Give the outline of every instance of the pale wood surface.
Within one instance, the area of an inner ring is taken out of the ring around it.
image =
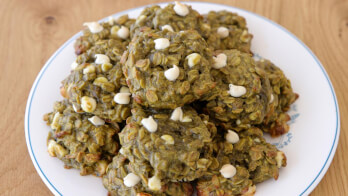
[[[49,0],[0,0],[0,95],[0,114],[1,118],[0,127],[0,195],[52,195],[46,187],[35,170],[28,153],[26,146],[24,132],[24,115],[26,102],[31,86],[40,69],[57,48],[62,45],[65,41],[82,28],[81,24],[86,21],[94,21],[123,10],[152,3],[161,2],[156,0],[108,0],[102,1],[82,0],[78,1],[68,0],[57,1]],[[348,78],[348,0],[248,0],[219,0],[214,2],[239,7],[262,15],[280,24],[289,30],[302,40],[318,56],[330,76],[337,94],[341,116],[341,134],[336,154],[333,160],[332,164],[324,178],[312,194],[313,196],[344,195],[348,194],[348,120]]]

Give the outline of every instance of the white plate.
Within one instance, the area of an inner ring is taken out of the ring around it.
[[[250,32],[255,36],[252,42],[252,51],[257,55],[271,60],[282,69],[291,80],[294,90],[301,95],[290,111],[292,118],[290,132],[283,136],[275,139],[268,138],[270,142],[275,144],[287,154],[288,164],[286,168],[281,169],[278,181],[270,180],[257,185],[256,196],[283,195],[308,195],[320,181],[326,172],[335,153],[340,132],[339,111],[334,90],[327,74],[316,56],[295,36],[279,25],[263,17],[241,9],[223,5],[209,3],[191,2],[189,4],[201,13],[206,13],[210,10],[227,10],[238,13],[246,18]],[[73,44],[75,39],[80,36],[81,32],[75,35],[56,51],[41,70],[34,83],[28,99],[25,118],[25,132],[28,149],[32,160],[37,171],[44,182],[55,195],[99,195],[103,196],[107,194],[100,179],[93,176],[80,176],[78,171],[73,169],[68,170],[63,168],[63,163],[57,159],[49,156],[46,147],[46,140],[49,127],[42,121],[42,116],[51,110],[54,102],[61,99],[59,92],[60,82],[70,73],[70,65],[75,59]],[[115,14],[114,18],[127,13],[131,17],[136,17],[144,7],[140,7]]]

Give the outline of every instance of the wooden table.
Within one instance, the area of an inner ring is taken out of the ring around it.
[[[48,0],[0,0],[0,7],[0,93],[0,115],[1,119],[0,128],[0,195],[51,195],[50,191],[46,187],[35,170],[29,156],[25,142],[24,129],[24,115],[27,98],[31,87],[39,71],[55,50],[74,34],[81,30],[83,21],[94,21],[123,10],[152,3],[161,2],[156,0],[126,0],[82,1],[62,0],[58,1]],[[282,25],[302,40],[318,57],[329,74],[337,94],[341,115],[341,135],[335,157],[326,175],[312,194],[313,196],[344,195],[348,193],[348,120],[348,78],[348,1],[342,0],[257,0],[218,0],[214,2],[239,7],[262,15]]]

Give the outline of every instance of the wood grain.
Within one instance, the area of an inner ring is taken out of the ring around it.
[[[82,28],[81,24],[86,21],[94,21],[123,10],[152,3],[161,2],[156,0],[105,0],[101,1],[83,0],[76,1],[68,0],[55,1],[51,0],[0,0],[0,68],[0,114],[1,118],[0,129],[1,133],[0,140],[0,195],[52,195],[46,187],[35,170],[31,161],[25,144],[24,127],[24,115],[27,97],[34,80],[43,65],[59,46]],[[318,57],[327,71],[333,83],[339,102],[341,118],[341,134],[336,154],[326,175],[312,194],[313,196],[344,195],[348,193],[348,158],[347,154],[348,144],[348,87],[348,0],[342,0],[256,0],[218,0],[214,2],[239,7],[260,14],[282,25],[302,40]]]

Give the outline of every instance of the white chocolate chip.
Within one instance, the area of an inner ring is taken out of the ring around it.
[[[114,25],[114,19],[111,15],[110,17],[109,15],[108,20],[109,25]]]
[[[96,126],[100,126],[105,124],[105,121],[97,116],[93,116],[93,117],[87,119],[92,123],[92,124]]]
[[[227,56],[223,53],[220,54],[215,57],[213,57],[214,63],[212,66],[213,68],[218,69],[219,69],[226,66],[227,62]]]
[[[224,164],[220,170],[221,175],[225,178],[232,178],[236,173],[236,169],[233,165],[229,164],[225,164],[225,166]]]
[[[173,145],[174,143],[174,138],[170,135],[162,135],[161,138],[162,139],[166,142],[164,143],[167,144]]]
[[[161,188],[161,180],[155,176],[154,176],[150,178],[148,182],[148,186],[150,190],[155,191],[159,191]]]
[[[161,50],[166,48],[169,47],[170,43],[170,41],[166,38],[159,38],[154,40],[155,45],[155,49],[157,50]]]
[[[102,31],[103,30],[103,26],[98,23],[99,22],[85,22],[83,25],[88,27],[91,33],[98,33]]]
[[[128,87],[124,86],[121,87],[119,92],[122,93],[130,93],[130,91]]]
[[[226,140],[228,143],[232,143],[233,144],[238,143],[239,139],[239,137],[237,133],[231,130],[228,130],[228,133],[226,135]]]
[[[97,64],[101,64],[110,63],[110,61],[109,57],[103,54],[95,54],[95,59],[96,57],[95,62]]]
[[[170,81],[175,81],[179,76],[180,72],[179,68],[175,65],[173,65],[173,67],[169,69],[164,72],[165,77]]]
[[[270,104],[273,103],[274,99],[274,95],[272,94],[271,94],[269,102]]]
[[[278,169],[279,168],[281,168],[283,164],[283,160],[285,159],[285,156],[283,152],[282,151],[278,151],[275,159],[276,159]]]
[[[170,119],[174,121],[187,122],[192,122],[192,119],[190,117],[186,116],[184,118],[184,114],[181,108],[182,107],[177,107],[172,113]]]
[[[229,33],[229,30],[225,27],[219,27],[217,30],[217,34],[218,34],[220,38],[224,38],[228,37]]]
[[[185,58],[188,59],[188,64],[190,68],[191,68],[200,62],[201,58],[201,55],[197,53],[193,53],[189,55]]]
[[[161,27],[161,29],[162,31],[167,30],[171,32],[174,32],[173,28],[169,25],[165,25]]]
[[[175,1],[175,6],[173,8],[176,14],[180,16],[186,16],[189,12],[189,10],[187,6],[177,1]]]
[[[95,66],[93,65],[88,65],[87,67],[83,69],[83,74],[94,73],[95,71]]]
[[[71,69],[74,70],[78,67],[79,64],[75,61],[71,64]]]
[[[53,129],[57,129],[59,125],[58,122],[59,124],[59,120],[63,115],[58,112],[56,112],[54,116],[51,124],[51,128]]]
[[[126,177],[123,178],[124,184],[124,185],[128,187],[132,187],[139,183],[141,179],[139,178],[141,177],[139,177],[133,173],[129,173]]]
[[[150,117],[142,119],[141,122],[141,123],[148,131],[152,133],[157,131],[158,126],[156,122],[151,115]]]
[[[256,138],[253,140],[257,143],[260,143],[262,141],[258,138]]]
[[[231,96],[234,97],[240,97],[244,95],[245,93],[246,95],[246,88],[244,86],[240,86],[231,84],[229,84],[229,91],[228,91]]]
[[[119,151],[120,154],[124,155],[124,149],[122,147]]]
[[[122,26],[117,32],[118,37],[122,38],[123,39],[127,39],[128,38],[130,33],[128,28],[124,26]]]
[[[181,122],[192,122],[192,119],[190,117],[186,116],[182,118],[184,119],[181,120]]]
[[[119,104],[129,104],[130,101],[130,97],[131,93],[117,93],[114,97],[114,101]]]
[[[177,107],[172,113],[170,119],[174,121],[181,121],[183,118],[183,112],[181,108],[182,107]]]
[[[84,110],[86,112],[93,112],[96,108],[96,100],[93,98],[86,96],[85,96],[81,98],[81,106],[82,110]]]

